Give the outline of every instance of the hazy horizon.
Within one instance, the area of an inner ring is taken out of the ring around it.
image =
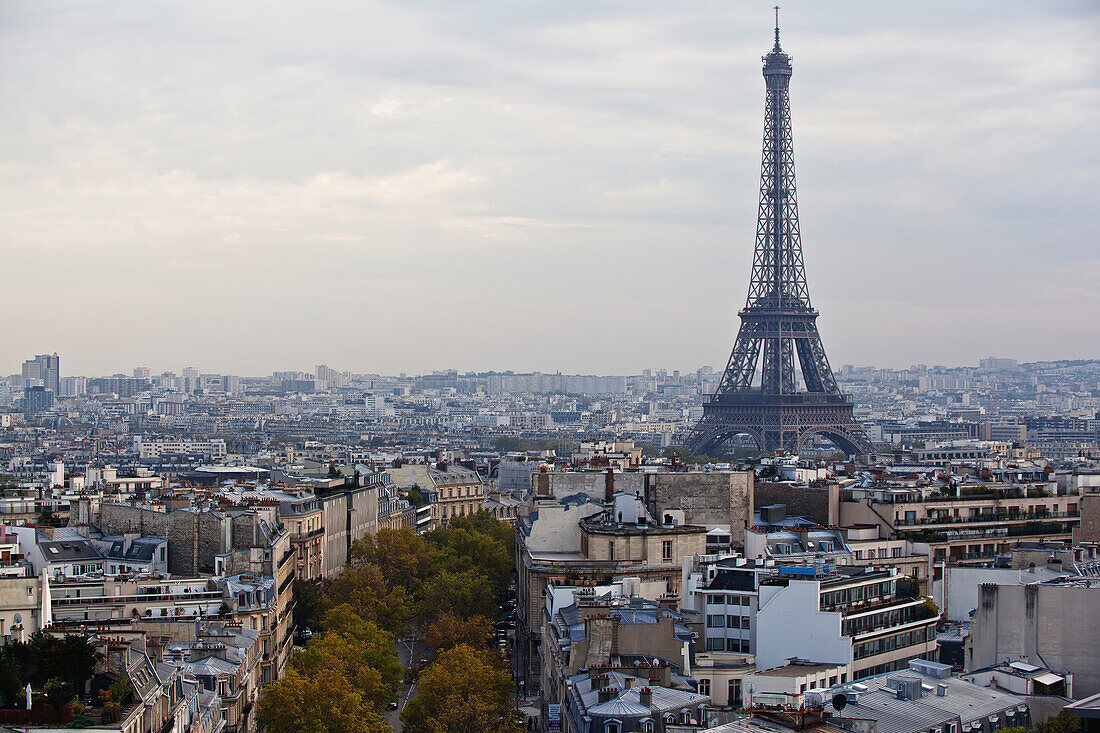
[[[699,369],[709,366],[719,374],[725,366],[701,365],[685,369],[662,366],[650,366],[617,372],[581,372],[558,369],[540,369],[520,370],[503,368],[465,369],[449,366],[441,366],[423,370],[390,372],[365,371],[336,364],[323,364],[337,372],[361,375],[375,375],[385,377],[416,376],[454,369],[461,375],[469,372],[488,373],[510,373],[575,374],[599,376],[640,376],[646,368],[655,371],[663,369],[670,374],[677,369],[684,375],[693,374]],[[195,368],[205,374],[227,374],[243,378],[266,378],[277,372],[302,372],[313,373],[320,362],[309,366],[296,366],[275,367],[264,372],[240,373],[209,368],[200,363],[189,363],[183,366],[159,368],[142,363],[101,373],[74,373],[66,370],[66,358],[60,353],[61,377],[76,376],[91,378],[121,375],[131,376],[134,369],[140,367],[149,368],[151,377],[170,372],[180,376],[184,368]],[[938,364],[918,362],[906,365],[851,364],[856,369],[873,368],[900,371],[923,364],[929,368],[959,369],[964,368],[978,368],[978,364]],[[1035,360],[1041,362],[1079,361],[1075,359],[1052,358]],[[832,364],[833,368],[838,374],[843,364]],[[17,375],[19,370],[14,369],[8,376]],[[997,354],[997,358],[1014,358]],[[1100,359],[1082,359],[1082,361],[1096,361]],[[1034,363],[1017,360],[1021,364]]]
[[[136,365],[252,376],[322,364],[359,373],[422,373],[435,370],[631,374],[638,363],[685,371],[726,362],[745,300],[755,227],[764,90],[759,57],[771,47],[772,3],[441,3],[320,3],[281,13],[265,2],[0,2],[0,220],[0,324],[6,373],[34,354],[59,352],[64,375],[127,373]],[[1100,9],[1093,3],[823,4],[782,2],[783,47],[794,59],[791,100],[806,276],[831,364],[972,365],[989,354],[1033,361],[1100,358],[1100,227],[1094,214],[1100,151],[1094,129],[1100,108]]]

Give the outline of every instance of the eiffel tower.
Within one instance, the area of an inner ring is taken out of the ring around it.
[[[823,347],[816,324],[818,313],[811,305],[804,268],[797,209],[793,144],[788,88],[792,72],[791,57],[780,47],[778,13],[776,8],[775,45],[762,59],[766,93],[759,208],[753,267],[746,305],[739,313],[741,325],[727,366],[714,395],[705,403],[703,416],[685,441],[695,453],[709,453],[734,435],[750,435],[761,450],[797,453],[812,435],[821,435],[848,454],[871,454],[874,448],[853,415],[852,401],[839,390]],[[804,387],[796,383],[796,353]]]

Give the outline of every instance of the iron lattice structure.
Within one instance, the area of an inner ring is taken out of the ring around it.
[[[811,305],[804,268],[797,207],[793,141],[788,89],[792,72],[791,57],[781,49],[777,22],[774,49],[762,59],[766,93],[759,207],[753,266],[746,305],[739,313],[741,325],[728,363],[715,394],[704,404],[704,414],[686,442],[697,453],[707,453],[734,435],[750,435],[762,450],[785,450],[796,454],[811,435],[822,435],[849,454],[867,454],[873,451],[870,441],[854,417],[851,400],[840,392],[823,347],[816,323],[819,314]],[[802,373],[802,385],[798,384],[796,368]]]

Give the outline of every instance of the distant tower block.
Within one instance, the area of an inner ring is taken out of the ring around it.
[[[797,208],[793,144],[788,88],[792,72],[791,57],[780,48],[777,12],[774,49],[762,59],[766,93],[760,197],[753,266],[746,305],[739,313],[741,325],[727,366],[715,393],[704,405],[704,415],[688,437],[687,444],[696,454],[709,452],[736,435],[750,435],[761,450],[799,452],[810,437],[819,434],[850,455],[873,453],[873,448],[864,430],[854,418],[851,399],[840,392],[823,348],[816,324],[818,313],[811,305],[804,268]],[[796,379],[796,358],[804,383],[802,390]]]

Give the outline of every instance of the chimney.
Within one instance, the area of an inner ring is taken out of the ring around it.
[[[648,708],[652,706],[652,690],[648,686],[640,689],[638,694],[639,698],[639,703],[643,706]]]
[[[947,685],[943,683],[939,683],[937,686],[937,696],[946,697],[948,693],[948,689]]]
[[[613,468],[609,467],[608,468],[605,475],[605,502],[610,502],[613,500],[614,490],[614,472]]]
[[[601,703],[607,702],[618,697],[619,690],[613,686],[607,686],[599,688],[598,698],[598,702]]]

